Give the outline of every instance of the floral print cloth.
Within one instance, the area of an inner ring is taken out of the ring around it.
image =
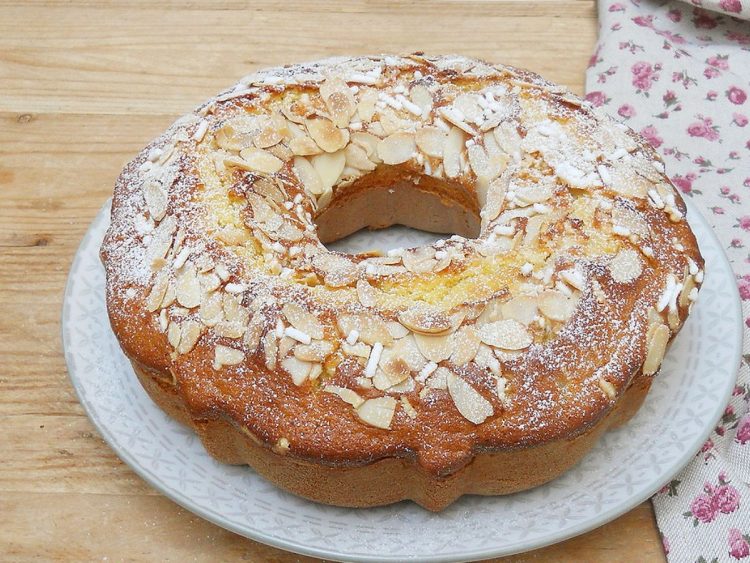
[[[599,0],[600,39],[587,72],[587,99],[642,134],[664,157],[667,172],[677,187],[706,217],[723,244],[737,277],[746,327],[743,360],[734,392],[720,422],[692,463],[652,498],[665,550],[670,561],[689,562],[750,561],[750,307],[750,0],[637,1]]]

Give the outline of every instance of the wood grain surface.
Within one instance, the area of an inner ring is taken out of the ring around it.
[[[312,560],[249,541],[200,519],[155,492],[116,457],[95,431],[76,398],[66,374],[59,327],[64,285],[74,252],[88,225],[109,194],[123,164],[176,117],[255,68],[334,55],[423,50],[436,53],[455,52],[526,67],[581,93],[585,68],[596,38],[595,0],[449,0],[427,3],[402,0],[341,2],[297,1],[154,2],[150,1],[0,2],[0,313],[0,557],[5,560],[190,560],[305,561]],[[645,503],[606,526],[561,544],[507,559],[511,561],[661,561],[663,557],[650,503]]]

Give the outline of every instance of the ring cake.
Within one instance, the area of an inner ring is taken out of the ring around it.
[[[606,429],[629,419],[639,408],[670,342],[685,320],[703,279],[703,261],[685,215],[685,205],[665,175],[662,160],[643,139],[566,90],[525,71],[456,56],[415,55],[331,59],[257,72],[176,122],[126,166],[115,187],[111,226],[100,251],[107,275],[106,297],[112,328],[147,393],[168,414],[193,428],[213,457],[230,464],[247,464],[281,488],[320,502],[345,506],[375,506],[410,498],[430,510],[441,510],[463,494],[503,495],[546,483],[576,463]],[[323,245],[366,227],[377,230],[394,223],[451,235],[428,246],[362,254],[332,252]]]

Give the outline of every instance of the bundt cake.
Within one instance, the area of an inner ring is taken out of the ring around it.
[[[126,166],[115,186],[110,226],[100,253],[107,273],[106,297],[112,328],[144,388],[161,408],[196,431],[210,454],[229,464],[247,464],[283,489],[320,502],[346,506],[372,506],[410,499],[431,510],[440,510],[464,493],[503,495],[548,482],[578,461],[608,427],[628,419],[639,408],[670,342],[687,317],[703,277],[703,260],[685,216],[684,203],[665,175],[662,160],[642,138],[576,96],[530,72],[457,56],[414,55],[338,58],[259,71],[177,121]],[[378,229],[397,223],[447,235],[422,247],[358,254],[334,252],[324,245],[363,228]]]

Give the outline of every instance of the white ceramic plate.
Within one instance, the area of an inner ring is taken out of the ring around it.
[[[710,227],[696,212],[689,215],[707,262],[707,273],[699,301],[667,356],[661,372],[639,413],[625,427],[608,433],[580,464],[553,482],[535,489],[504,497],[466,496],[441,513],[432,514],[409,502],[373,509],[345,509],[314,504],[277,489],[248,468],[218,464],[205,452],[194,433],[168,417],[145,395],[109,326],[104,299],[104,273],[97,253],[108,222],[109,205],[98,214],[81,244],[70,272],[65,298],[62,325],[65,354],[71,380],[88,415],[115,452],[147,482],[185,508],[221,526],[255,540],[295,552],[331,559],[392,561],[410,559],[440,561],[475,559],[515,553],[554,543],[595,528],[619,516],[651,496],[692,458],[720,417],[732,389],[740,358],[742,330],[741,313],[734,275]],[[380,248],[421,243],[434,237],[398,227],[379,235]],[[348,249],[364,249],[372,243],[374,234],[363,233],[341,243]]]

